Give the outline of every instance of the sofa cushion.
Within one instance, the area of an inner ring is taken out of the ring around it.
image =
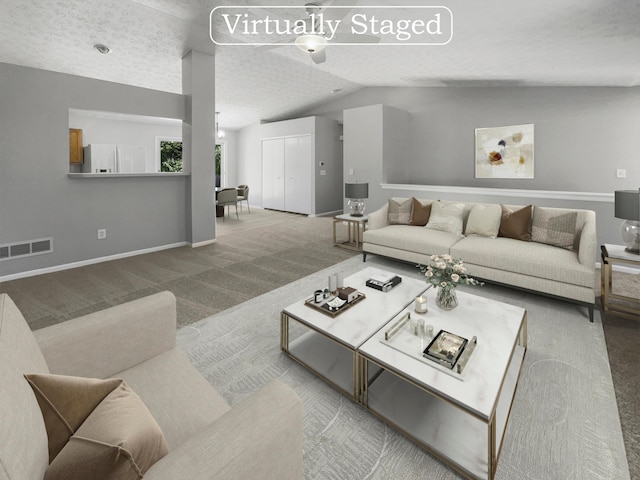
[[[409,224],[413,226],[425,226],[428,222],[430,216],[431,210],[431,203],[424,204],[419,200],[413,197],[412,202],[411,215]]]
[[[532,233],[532,241],[546,244],[570,250],[574,249],[577,214],[575,211],[568,211],[539,207],[535,207],[533,214],[532,225],[531,229]]]
[[[47,432],[49,449],[49,462],[51,463],[75,432],[102,400],[123,381],[116,379],[106,380],[60,375],[50,375],[29,374],[25,376],[35,394],[43,416]]]
[[[450,233],[461,237],[463,230],[463,226],[465,211],[465,205],[461,203],[446,203],[438,200],[432,203],[431,208],[431,213],[426,228],[433,230],[437,230]]]
[[[593,269],[579,263],[576,252],[571,251],[539,243],[522,241],[499,237],[494,239],[477,236],[473,236],[462,239],[451,247],[450,254],[456,258],[460,258],[467,264],[473,264],[489,267],[497,270],[508,271],[592,288],[594,283],[594,274]]]
[[[392,224],[409,225],[411,215],[412,199],[402,200],[389,199],[388,204],[388,223],[394,225]]]
[[[450,247],[460,239],[460,236],[446,232],[435,230],[426,230],[425,228],[406,225],[391,225],[380,229],[364,231],[363,238],[364,242],[428,255],[448,253]]]
[[[526,241],[531,241],[531,219],[533,206],[529,205],[520,209],[516,209],[502,204],[502,216],[498,236],[503,237],[519,240]]]
[[[7,294],[0,294],[0,444],[0,478],[9,480],[42,479],[48,464],[48,453],[47,434],[41,412],[37,400],[23,375],[29,372],[48,373],[48,368],[28,324],[15,304]]]
[[[496,238],[498,234],[501,222],[502,212],[501,206],[497,204],[477,204],[472,207],[468,217],[465,229],[465,235],[470,235],[474,234],[492,238]]]
[[[28,375],[29,381],[39,395],[46,394],[47,408],[54,408],[57,412],[64,411],[75,421],[107,390],[111,389],[74,431],[66,443],[52,460],[44,476],[44,480],[62,480],[72,478],[76,480],[101,480],[105,479],[122,480],[138,480],[158,460],[169,452],[160,428],[142,401],[123,380],[116,379],[106,380],[91,379],[87,381],[58,375]],[[78,402],[73,399],[76,393],[81,397]]]

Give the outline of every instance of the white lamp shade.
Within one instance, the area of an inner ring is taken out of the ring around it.
[[[313,53],[318,52],[324,49],[327,45],[327,39],[319,35],[302,35],[295,40],[296,45],[303,51],[309,53]]]

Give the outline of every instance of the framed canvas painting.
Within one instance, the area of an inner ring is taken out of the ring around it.
[[[475,178],[497,178],[534,179],[534,124],[484,128],[475,129]]]

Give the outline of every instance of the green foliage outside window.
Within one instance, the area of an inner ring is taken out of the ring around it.
[[[183,172],[182,163],[182,141],[160,141],[160,148],[161,172]]]

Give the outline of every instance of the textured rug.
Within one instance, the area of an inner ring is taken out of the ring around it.
[[[458,474],[280,352],[279,347],[279,314],[282,309],[325,284],[329,272],[342,271],[346,276],[364,267],[361,259],[356,257],[259,296],[201,321],[178,330],[178,343],[200,371],[232,405],[276,377],[293,387],[304,402],[304,451],[305,479],[456,479]],[[594,323],[589,322],[585,312],[574,305],[487,284],[470,292],[526,308],[528,312],[528,349],[504,442],[496,477],[503,480],[564,479],[630,479],[601,321],[597,315]],[[419,272],[410,266],[375,257],[366,264],[419,278]]]

